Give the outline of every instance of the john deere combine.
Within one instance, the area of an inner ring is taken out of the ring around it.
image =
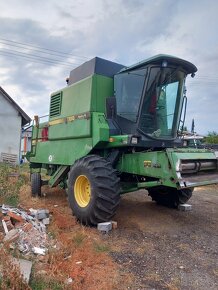
[[[218,161],[213,151],[203,149],[183,148],[183,141],[177,136],[178,128],[183,125],[187,100],[185,94],[185,80],[188,75],[194,76],[197,68],[189,62],[172,56],[164,55],[159,55],[129,67],[101,59],[96,57],[71,71],[67,87],[51,94],[49,121],[42,124],[37,116],[33,129],[32,148],[28,155],[31,169],[32,195],[41,195],[41,169],[45,168],[50,177],[48,184],[52,187],[59,185],[67,190],[69,203],[74,215],[83,223],[94,225],[99,222],[110,220],[115,213],[120,199],[120,194],[141,189],[146,189],[153,200],[160,204],[176,207],[181,203],[187,202],[191,197],[194,187],[218,183]]]

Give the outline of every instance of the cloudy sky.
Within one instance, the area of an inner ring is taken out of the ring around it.
[[[218,131],[218,8],[218,2],[214,0],[97,0],[36,0],[0,0],[0,84],[8,93],[24,110],[30,116],[47,114],[49,105],[49,97],[50,93],[65,86],[65,80],[72,68],[95,56],[102,57],[126,65],[130,65],[159,53],[171,54],[192,61],[198,68],[198,72],[194,79],[188,78],[187,85],[188,108],[186,122],[187,127],[191,128],[191,121],[194,117],[197,132],[205,134],[209,131]]]

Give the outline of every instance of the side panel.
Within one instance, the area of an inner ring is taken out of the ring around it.
[[[89,112],[84,114],[71,116],[67,118],[61,118],[63,119],[56,120],[56,123],[49,122],[49,126],[48,135],[49,140],[67,139],[74,138],[90,137],[91,135],[91,123],[90,116]],[[60,122],[58,124],[57,122],[58,120]]]
[[[123,154],[118,164],[117,169],[121,172],[125,172],[127,173],[140,175],[142,176],[155,178],[160,181],[164,185],[173,187],[177,187],[176,182],[176,171],[172,168],[170,163],[166,152],[162,151],[157,152],[148,152],[142,153],[140,152],[127,154]]]
[[[41,132],[40,128],[38,129],[34,126],[34,138],[32,141],[33,146],[31,151],[29,157],[30,162],[35,163],[53,164],[62,165],[71,165],[78,159],[85,156],[91,152],[93,148],[98,146],[104,142],[107,143],[109,139],[109,128],[106,120],[103,113],[98,113],[94,112],[96,113],[92,113],[90,119],[78,119],[73,122],[78,122],[78,127],[81,130],[78,130],[78,134],[81,134],[82,128],[85,124],[85,127],[89,126],[90,130],[90,137],[80,137],[79,139],[77,134],[74,138],[65,139],[67,138],[57,140],[55,139],[49,139],[48,141],[42,142],[42,139],[36,137],[38,136],[37,131]],[[61,124],[59,125],[54,125],[54,127],[60,126],[59,130],[61,131],[61,126],[65,126],[67,124]],[[84,122],[88,122],[86,125]],[[54,132],[55,135],[55,129]]]
[[[49,121],[51,121],[62,118],[70,116],[79,114],[90,111],[91,104],[92,84],[93,80],[93,76],[91,76],[77,83],[67,87],[59,91],[52,94],[52,96],[56,95],[59,93],[63,94],[62,95],[61,103],[61,111],[59,115],[52,117],[50,117]]]
[[[111,78],[99,75],[94,75],[93,78],[92,98],[91,105],[91,111],[95,112],[99,112],[106,113],[106,98],[114,95],[113,86],[113,79]]]
[[[64,165],[72,165],[76,159],[78,159],[88,154],[92,148],[92,138],[82,138],[80,139],[58,140],[49,141],[45,142],[36,142],[36,152],[35,156],[31,154],[30,158],[30,162],[37,163],[51,164]]]

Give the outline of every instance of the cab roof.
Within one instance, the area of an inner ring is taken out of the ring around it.
[[[157,64],[159,65],[164,61],[168,61],[166,62],[172,65],[179,65],[183,67],[188,74],[193,73],[194,73],[197,71],[197,67],[190,62],[187,61],[174,56],[162,54],[158,54],[160,55],[157,55],[142,61],[135,64],[131,66],[121,69],[119,73],[127,72],[131,70],[138,69],[147,65],[153,64]]]

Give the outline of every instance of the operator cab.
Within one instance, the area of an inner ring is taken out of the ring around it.
[[[114,76],[114,87],[116,102],[116,122],[123,134],[137,135],[139,138],[138,146],[149,147],[172,147],[181,141],[176,138],[180,123],[183,106],[185,97],[184,90],[185,79],[188,74],[194,74],[198,69],[192,64],[184,60],[174,57],[166,55],[159,55],[122,70]]]

